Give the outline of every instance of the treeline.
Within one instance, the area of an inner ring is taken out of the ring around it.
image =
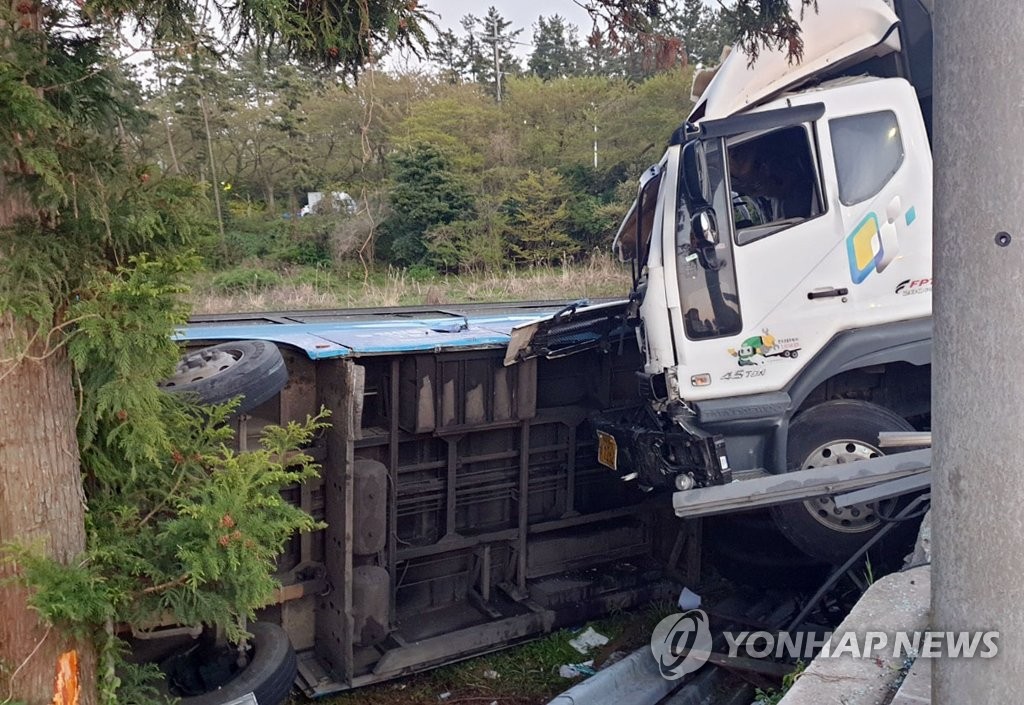
[[[207,54],[158,55],[147,69],[153,78],[144,104],[153,119],[138,146],[167,172],[187,175],[210,185],[217,233],[207,253],[216,265],[234,265],[252,257],[285,264],[327,264],[349,258],[450,271],[499,268],[505,265],[557,262],[607,244],[634,193],[633,176],[659,158],[669,133],[688,115],[693,64],[713,62],[728,32],[701,0],[687,0],[674,16],[662,18],[659,32],[612,45],[595,37],[581,39],[579,30],[557,16],[539,18],[533,28],[531,53],[521,62],[513,50],[523,34],[491,8],[485,17],[464,17],[462,33],[444,32],[431,48],[430,63],[416,70],[367,70],[356,83],[305,70],[256,45],[226,61]],[[329,195],[310,217],[297,217],[310,192],[345,192],[355,199],[355,207],[333,207]]]

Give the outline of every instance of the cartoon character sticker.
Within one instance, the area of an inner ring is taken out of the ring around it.
[[[737,359],[738,365],[742,367],[762,364],[756,357],[765,360],[772,358],[785,358],[792,359],[797,357],[800,350],[798,338],[777,339],[765,328],[761,335],[748,338],[742,342],[739,348],[728,348],[728,353]]]

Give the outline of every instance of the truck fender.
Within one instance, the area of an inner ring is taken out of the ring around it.
[[[913,320],[894,322],[869,328],[850,330],[839,333],[821,350],[785,389],[791,399],[790,412],[775,429],[768,470],[777,473],[786,471],[787,439],[790,421],[813,390],[829,379],[841,373],[886,363],[905,362],[916,366],[929,365],[931,361],[933,330],[931,317]]]

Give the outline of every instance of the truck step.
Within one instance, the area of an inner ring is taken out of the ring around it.
[[[905,448],[920,448],[931,447],[932,443],[930,430],[925,432],[881,432],[879,435],[879,448],[892,448],[896,447]]]

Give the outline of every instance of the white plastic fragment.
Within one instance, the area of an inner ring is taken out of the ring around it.
[[[588,628],[568,643],[581,654],[587,654],[591,649],[605,645],[609,641],[607,637],[595,631],[592,626]]]
[[[494,670],[485,670],[482,674],[484,678],[488,679],[493,680],[500,678],[500,674]]]
[[[701,596],[695,593],[688,588],[684,587],[681,592],[678,599],[678,605],[680,609],[685,611],[699,608],[701,604]]]

